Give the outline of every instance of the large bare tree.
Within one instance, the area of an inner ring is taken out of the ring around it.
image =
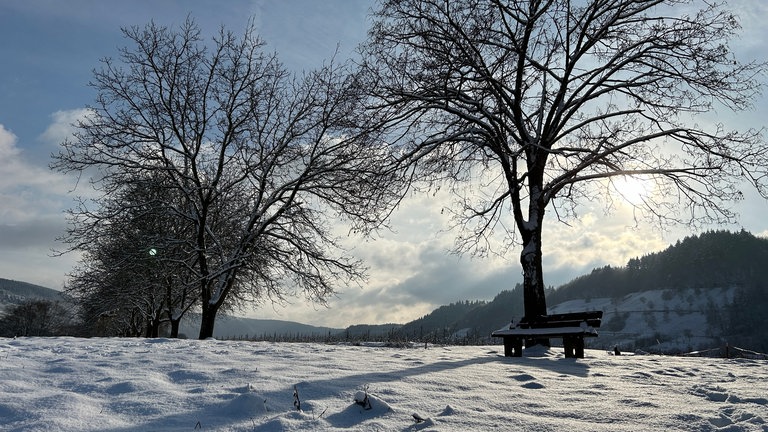
[[[340,246],[332,231],[332,220],[348,221],[352,230],[375,226],[389,200],[386,190],[392,184],[378,174],[383,149],[368,142],[375,137],[359,130],[364,112],[356,107],[359,88],[350,84],[343,69],[332,62],[320,69],[296,77],[284,69],[274,54],[269,54],[251,26],[239,37],[223,29],[210,41],[204,40],[196,23],[189,21],[175,30],[151,24],[123,30],[132,45],[121,50],[119,59],[104,59],[91,84],[99,92],[90,116],[79,123],[76,137],[65,142],[52,167],[63,171],[90,174],[99,194],[77,210],[73,220],[85,227],[109,222],[110,213],[102,205],[109,196],[152,173],[170,191],[162,204],[164,216],[192,229],[177,230],[182,236],[168,232],[162,243],[187,252],[187,256],[173,255],[178,262],[188,263],[189,276],[182,279],[196,281],[202,316],[199,338],[212,337],[216,315],[223,308],[268,300],[281,301],[299,293],[322,304],[338,287],[361,282],[366,274],[360,262]]]
[[[654,192],[633,203],[642,214],[663,224],[676,222],[691,224],[734,221],[729,203],[739,199],[746,180],[767,196],[768,150],[759,130],[733,131],[700,114],[746,110],[761,90],[765,62],[737,60],[728,45],[739,29],[738,20],[725,6],[704,1],[664,0],[385,0],[379,2],[369,40],[361,49],[364,87],[370,89],[371,107],[390,130],[390,143],[400,153],[402,165],[434,188],[449,182],[459,197],[453,209],[463,233],[457,239],[457,250],[485,254],[493,232],[507,234],[505,246],[520,245],[526,316],[546,315],[542,262],[542,229],[546,210],[553,210],[561,221],[576,216],[577,203],[615,187],[614,181],[623,177],[641,178],[653,185]]]

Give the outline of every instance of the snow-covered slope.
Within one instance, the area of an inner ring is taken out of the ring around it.
[[[618,346],[622,350],[640,350],[664,352],[688,352],[698,349],[714,348],[726,342],[722,340],[725,319],[723,306],[731,303],[736,289],[732,288],[715,289],[657,290],[634,293],[621,298],[600,298],[568,301],[550,308],[549,313],[562,313],[589,310],[600,310],[604,311],[603,322],[598,339],[587,339],[588,346],[603,348]]]
[[[523,358],[501,357],[501,346],[439,347],[398,349],[367,346],[238,342],[209,340],[26,338],[0,340],[0,431],[336,431],[347,430],[370,431],[475,431],[498,430],[531,431],[768,431],[768,363],[764,360],[665,357],[650,355],[611,356],[606,351],[588,350],[585,359],[564,359],[561,350],[527,349]],[[370,410],[354,402],[368,392]],[[302,411],[294,406],[296,390]]]
[[[60,301],[64,300],[61,292],[47,288],[23,282],[0,278],[0,316],[4,310],[29,300],[39,300]]]

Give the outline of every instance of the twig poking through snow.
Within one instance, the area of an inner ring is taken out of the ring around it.
[[[295,384],[294,387],[294,391],[293,395],[294,399],[294,405],[298,411],[301,411],[301,404],[298,392],[297,386]]]

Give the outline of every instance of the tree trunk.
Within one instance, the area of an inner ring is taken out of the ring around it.
[[[171,325],[170,338],[178,338],[179,336],[179,330],[181,318],[177,318],[179,319],[171,319],[170,321]]]
[[[219,308],[224,304],[224,300],[230,291],[236,279],[237,269],[232,269],[225,275],[221,276],[224,280],[224,287],[219,287],[215,286],[221,281],[204,281],[203,289],[201,298],[202,302],[202,316],[199,337],[201,340],[213,337],[214,326],[217,313]]]
[[[543,278],[542,251],[542,226],[541,221],[534,221],[532,229],[522,232],[521,235],[523,242],[523,249],[521,253],[521,264],[523,272],[524,311],[527,319],[533,319],[538,316],[547,314],[547,310]],[[527,347],[539,344],[545,346],[550,346],[548,338],[534,339],[526,340],[525,345]]]
[[[155,317],[156,318],[149,319],[147,323],[147,327],[145,335],[148,338],[155,338],[159,337],[160,319]]]
[[[202,340],[213,337],[214,326],[217,312],[218,310],[218,306],[214,305],[204,302],[202,309],[202,316],[199,335],[199,339]]]

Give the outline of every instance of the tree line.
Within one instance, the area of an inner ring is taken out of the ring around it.
[[[708,289],[735,286],[745,287],[760,284],[768,279],[768,268],[764,265],[768,260],[768,239],[757,237],[747,231],[733,232],[718,230],[685,237],[662,251],[630,259],[625,266],[617,267],[608,266],[593,269],[591,273],[577,278],[563,285],[549,295],[550,299],[557,302],[594,297],[621,297],[631,293],[649,290],[680,290],[692,288]]]
[[[69,213],[70,226],[63,240],[66,252],[79,252],[83,258],[70,276],[67,290],[78,302],[85,321],[99,324],[108,335],[123,332],[155,335],[161,323],[169,323],[175,336],[182,316],[194,309],[202,315],[199,338],[211,337],[218,313],[299,296],[321,304],[344,287],[366,285],[366,267],[338,240],[339,227],[355,235],[374,236],[407,195],[449,187],[456,202],[449,209],[458,232],[454,251],[482,256],[520,247],[525,314],[546,314],[541,241],[545,213],[551,209],[562,222],[577,216],[580,201],[599,198],[610,208],[622,195],[615,180],[624,177],[642,178],[654,185],[654,193],[632,202],[637,214],[662,223],[696,224],[734,221],[728,203],[738,198],[743,180],[767,197],[768,149],[759,129],[743,131],[694,122],[696,117],[715,108],[747,110],[761,88],[766,62],[736,59],[728,44],[739,33],[738,19],[723,6],[699,1],[693,12],[666,13],[676,0],[630,0],[573,2],[569,0],[479,1],[381,0],[373,11],[371,28],[354,61],[330,60],[321,68],[298,75],[287,71],[250,24],[239,36],[223,28],[209,40],[191,18],[176,29],[151,24],[122,29],[127,43],[116,58],[104,58],[90,82],[97,95],[72,137],[62,143],[51,168],[91,180]]]

